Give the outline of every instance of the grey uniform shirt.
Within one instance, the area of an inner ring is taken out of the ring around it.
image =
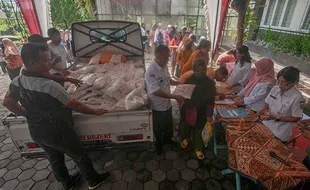
[[[150,65],[146,71],[145,76],[146,84],[147,86],[148,96],[151,101],[152,109],[158,111],[164,111],[168,110],[171,106],[171,100],[169,99],[160,97],[153,95],[153,93],[159,90],[160,90],[167,93],[171,93],[170,88],[170,80],[171,78],[168,71],[167,67],[161,67],[156,63],[154,63]]]
[[[63,45],[59,44],[60,45],[56,45],[52,43],[49,43],[50,58],[53,59],[59,56],[60,58],[61,56],[61,62],[60,62],[55,65],[59,68],[63,69],[63,70],[67,69],[67,61],[69,60],[69,56],[66,50]],[[60,72],[52,69],[51,72],[52,74]]]
[[[276,86],[271,89],[271,90],[267,97],[266,96],[265,102],[269,105],[270,113],[271,114],[275,116],[279,115],[284,116],[302,117],[303,115],[303,109],[302,107],[305,102],[305,101],[300,91],[298,90],[294,87],[289,90],[283,94],[281,95],[280,87]],[[290,138],[292,134],[292,129],[295,123],[293,122],[278,122],[274,120],[271,120],[267,121],[263,121],[264,125],[272,131],[274,135],[283,141],[288,141]]]

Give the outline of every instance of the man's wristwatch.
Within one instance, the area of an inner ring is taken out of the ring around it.
[[[281,115],[278,115],[275,120],[277,122],[279,122],[281,117]]]

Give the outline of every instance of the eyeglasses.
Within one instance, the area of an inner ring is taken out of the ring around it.
[[[294,83],[284,80],[278,79],[277,82],[277,84],[285,86],[292,84]]]

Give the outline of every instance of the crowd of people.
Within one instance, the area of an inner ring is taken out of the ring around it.
[[[211,42],[205,39],[201,39],[197,46],[189,34],[188,36],[186,30],[176,31],[174,35],[169,36],[169,42],[158,43],[158,36],[152,40],[156,45],[154,64],[147,69],[145,76],[149,97],[152,103],[153,115],[153,125],[155,133],[157,153],[161,155],[163,145],[171,140],[172,134],[172,123],[171,104],[170,99],[174,99],[179,103],[180,107],[179,137],[181,138],[180,146],[185,148],[191,143],[197,158],[202,159],[204,158],[201,133],[207,121],[213,122],[213,112],[215,100],[231,99],[239,106],[248,108],[259,116],[263,121],[266,127],[270,129],[276,137],[284,143],[288,141],[292,135],[292,127],[303,117],[303,105],[305,101],[301,93],[296,87],[299,81],[300,71],[296,68],[290,66],[283,69],[275,76],[274,65],[273,60],[266,58],[260,59],[253,64],[248,47],[244,45],[233,50],[226,52],[219,56],[217,61],[219,68],[215,71],[208,65],[210,60],[209,53]],[[191,99],[187,99],[171,94],[170,89],[170,85],[178,85],[181,84],[195,84],[196,86]],[[221,84],[225,84],[225,88],[232,90],[232,94],[226,94],[215,88]],[[169,58],[172,68],[169,74],[167,66]],[[155,31],[155,36],[161,29],[161,25]],[[232,69],[227,65],[233,63]],[[170,76],[175,74],[175,78]]]
[[[271,59],[264,58],[253,63],[247,46],[242,46],[221,55],[216,62],[221,66],[215,71],[208,65],[210,61],[209,53],[212,43],[201,36],[198,44],[192,27],[187,28],[183,26],[179,32],[176,27],[169,25],[167,30],[163,30],[161,24],[154,25],[151,31],[146,30],[142,23],[141,33],[145,42],[145,50],[149,52],[154,47],[155,56],[154,63],[147,68],[145,74],[148,96],[151,102],[153,117],[153,128],[156,139],[155,146],[159,156],[163,151],[163,144],[172,144],[173,126],[171,99],[175,99],[180,107],[180,124],[179,128],[180,146],[186,149],[190,143],[198,159],[204,159],[203,144],[201,133],[206,122],[212,122],[213,118],[215,101],[230,98],[239,106],[244,106],[256,113],[260,117],[267,128],[284,143],[291,139],[293,125],[302,118],[304,99],[301,93],[296,87],[300,73],[298,69],[293,67],[285,67],[275,77],[274,64]],[[92,162],[86,153],[73,127],[72,110],[87,114],[102,115],[108,111],[101,109],[94,109],[74,100],[63,88],[64,81],[79,85],[81,81],[68,77],[67,63],[70,59],[68,52],[71,48],[70,35],[65,41],[62,37],[61,31],[51,27],[48,31],[48,38],[37,35],[30,36],[20,52],[14,43],[8,39],[2,40],[3,47],[0,61],[8,72],[12,82],[2,104],[15,114],[26,117],[32,139],[46,151],[53,171],[57,180],[62,183],[65,189],[70,189],[78,178],[79,174],[70,176],[64,162],[64,153],[70,156],[77,164],[83,177],[87,180],[90,189],[95,189],[109,177],[109,173],[98,174],[93,167]],[[181,84],[196,84],[191,99],[185,99],[181,96],[172,94],[169,86]],[[227,88],[232,89],[234,95],[222,93],[217,87],[225,83]],[[171,71],[166,67],[170,59]],[[234,63],[231,69],[227,68],[230,62]]]

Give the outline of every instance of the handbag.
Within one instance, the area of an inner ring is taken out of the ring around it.
[[[197,121],[197,109],[194,105],[194,107],[190,107],[186,108],[186,114],[185,112],[186,116],[185,115],[186,122],[187,124],[193,127],[196,127]]]

